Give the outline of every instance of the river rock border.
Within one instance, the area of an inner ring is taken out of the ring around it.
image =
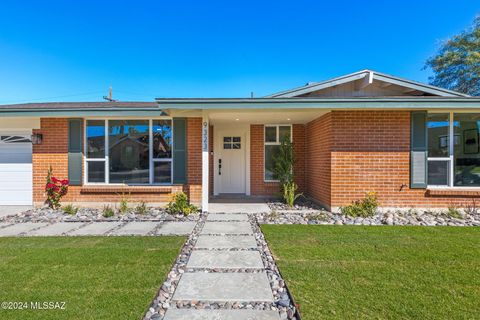
[[[157,294],[143,318],[145,320],[159,320],[164,318],[167,309],[170,308],[171,300],[182,274],[186,272],[186,266],[201,231],[206,220],[206,214],[200,214],[196,225],[183,246],[179,255],[167,276],[167,278],[162,285],[157,293]]]
[[[300,210],[296,212],[288,210],[276,210],[266,213],[260,213],[254,214],[260,224],[299,224],[322,225],[387,225],[391,226],[395,225],[404,226],[408,225],[413,226],[480,226],[480,212],[476,212],[468,213],[462,210],[459,210],[453,214],[446,210],[442,211],[432,211],[411,209],[406,211],[401,210],[378,212],[372,217],[352,217],[330,212],[323,210]]]
[[[126,214],[120,214],[114,207],[115,214],[113,217],[107,218],[103,217],[101,209],[95,208],[79,208],[78,212],[74,215],[67,215],[62,209],[56,210],[46,207],[27,210],[18,214],[11,215],[0,218],[0,222],[18,223],[25,222],[46,222],[50,223],[59,222],[115,222],[119,221],[123,222],[138,221],[150,221],[154,222],[159,221],[173,221],[195,221],[199,220],[199,214],[197,213],[186,216],[180,215],[171,215],[162,208],[149,208],[145,214],[138,214],[134,213],[134,208],[130,209]]]
[[[287,319],[289,320],[294,319],[301,320],[293,298],[276,264],[273,256],[270,250],[256,218],[254,214],[249,215],[249,220],[251,224],[257,244],[260,253],[268,276],[274,297],[276,307],[279,311],[281,319]]]

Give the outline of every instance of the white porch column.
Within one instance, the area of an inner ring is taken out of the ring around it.
[[[208,212],[209,192],[209,125],[208,116],[204,111],[202,122],[202,212]]]

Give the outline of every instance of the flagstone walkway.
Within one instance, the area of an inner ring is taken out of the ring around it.
[[[250,222],[247,214],[219,214],[213,213],[208,215],[186,266],[186,271],[181,277],[164,318],[166,320],[241,320],[245,319],[254,320],[280,320],[278,310],[253,310],[255,304],[274,304],[274,297]],[[189,307],[193,302],[200,302],[207,308],[200,309]],[[248,303],[250,307],[235,309],[242,303]],[[210,308],[213,304],[220,304],[227,308]]]

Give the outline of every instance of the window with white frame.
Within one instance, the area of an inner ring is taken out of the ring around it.
[[[428,170],[427,177],[429,186],[466,187],[480,187],[480,153],[479,142],[480,120],[480,113],[451,113],[429,113],[427,122],[428,150]]]
[[[283,140],[287,138],[292,139],[291,129],[291,125],[266,125],[264,131],[264,181],[277,181],[274,174],[274,166],[275,158],[278,154],[280,149],[280,145]]]
[[[113,119],[111,120],[86,120],[85,131],[86,140],[85,147],[85,183],[92,183],[152,184],[172,184],[172,144],[173,140],[172,121],[168,119],[143,119],[137,120]]]

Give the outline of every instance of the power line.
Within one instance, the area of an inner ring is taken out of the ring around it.
[[[95,91],[91,92],[81,93],[75,94],[71,94],[67,95],[57,96],[48,97],[31,99],[21,100],[12,101],[2,102],[4,104],[10,104],[26,102],[38,101],[43,100],[47,100],[54,99],[71,97],[80,96],[92,96],[101,93],[105,92],[103,91]]]

